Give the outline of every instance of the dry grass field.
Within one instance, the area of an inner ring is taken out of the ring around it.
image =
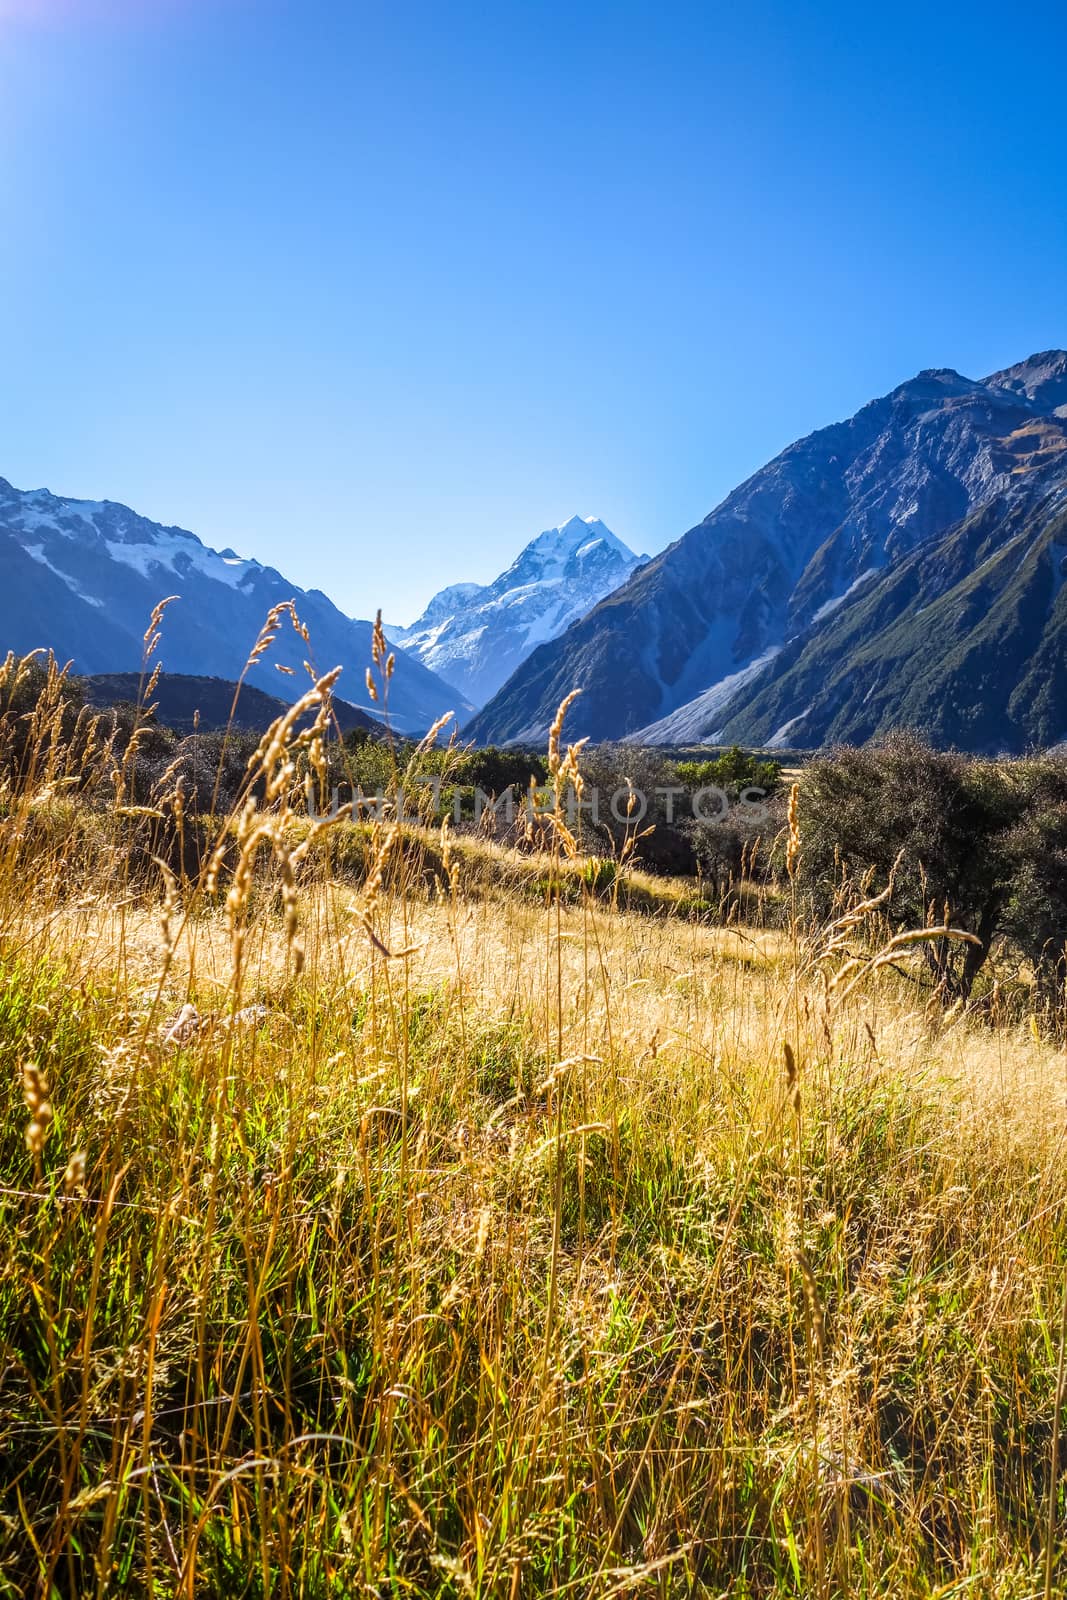
[[[1063,1592],[1065,1557],[1056,1395],[1063,1382],[1067,1072],[1061,1047],[1033,1022],[935,1006],[907,977],[919,945],[900,941],[885,964],[877,907],[843,906],[836,926],[816,930],[781,902],[729,928],[685,920],[667,888],[626,910],[624,862],[607,893],[593,887],[562,821],[530,884],[509,883],[504,851],[436,840],[446,883],[419,873],[417,830],[402,839],[386,818],[367,831],[365,871],[343,871],[350,822],[310,829],[290,808],[301,763],[314,771],[324,727],[276,726],[259,751],[260,797],[231,816],[209,871],[194,883],[162,863],[134,873],[145,831],[176,808],[128,803],[134,755],[106,752],[100,730],[62,723],[63,682],[51,679],[30,719],[15,709],[16,662],[0,687],[4,737],[24,740],[0,807],[0,1051],[3,1061],[0,1269],[0,1594],[7,1596],[1046,1596]],[[555,747],[556,774],[570,782],[580,761]],[[804,852],[802,812],[790,846],[793,867]]]

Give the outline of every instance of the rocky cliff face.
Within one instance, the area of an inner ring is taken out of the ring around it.
[[[970,638],[973,654],[1003,635],[994,613],[1003,589],[966,562],[985,563],[1006,548],[1033,550],[1036,577],[1013,649],[1020,660],[1019,695],[1029,680],[1020,663],[1048,660],[1057,626],[1047,608],[1058,606],[1054,528],[1067,471],[1067,353],[1053,350],[978,382],[945,369],[925,371],[841,424],[822,429],[788,448],[546,650],[535,652],[473,722],[473,736],[495,741],[541,739],[561,698],[575,686],[584,690],[567,723],[571,733],[669,743],[723,737],[807,745],[828,737],[860,737],[910,719],[977,747],[997,740],[976,709],[937,721],[928,695],[909,699],[899,654],[879,658],[878,717],[856,712],[853,693],[842,693],[860,647],[872,647],[877,619],[885,621],[909,585],[922,633],[935,620],[922,609],[975,578],[960,606],[949,599],[936,613],[941,665],[934,676],[947,703],[982,691],[955,660]],[[1067,706],[1059,705],[1041,718],[1042,737],[1059,737],[1057,718],[1067,725]],[[1032,736],[1025,717],[1000,736],[1008,747]],[[832,715],[821,680],[833,671],[840,688]]]

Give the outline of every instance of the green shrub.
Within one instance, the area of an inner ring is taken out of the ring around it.
[[[676,764],[677,781],[695,789],[710,786],[721,788],[735,801],[745,788],[759,788],[769,797],[778,788],[781,776],[781,764],[773,759],[758,756],[735,746],[716,757],[698,761],[683,761]]]

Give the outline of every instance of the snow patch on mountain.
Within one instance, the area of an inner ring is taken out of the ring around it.
[[[31,546],[24,546],[25,554],[60,578],[70,591],[80,599],[93,606],[102,609],[103,601],[96,597],[84,593],[72,578],[50,562],[45,554],[43,545]]]
[[[813,708],[809,705],[802,711],[782,724],[768,739],[766,749],[790,749],[790,739],[795,729],[800,726]]]
[[[812,615],[811,623],[818,623],[842,606],[869,578],[876,576],[880,568],[870,567],[858,575],[840,595],[831,598],[824,602]]]
[[[128,566],[148,579],[156,572],[170,572],[178,579],[191,572],[233,588],[239,587],[258,567],[258,563],[245,561],[237,557],[227,557],[205,547],[192,534],[145,543],[105,540],[110,558]]]
[[[700,694],[665,717],[626,737],[623,742],[634,744],[679,744],[701,742],[715,742],[717,719],[734,694],[745,685],[753,681],[778,656],[781,646],[774,646],[765,651],[755,660],[736,672],[721,679]]]

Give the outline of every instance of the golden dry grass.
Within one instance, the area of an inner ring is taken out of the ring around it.
[[[304,853],[283,777],[300,750],[287,733],[263,747],[279,789],[236,823],[247,854],[218,860],[215,892],[170,878],[86,880],[76,862],[118,862],[142,817],[84,811],[43,771],[8,790],[0,835],[0,1045],[5,1071],[0,1278],[0,1593],[56,1595],[1026,1595],[1060,1592],[1063,1552],[1054,1425],[1065,1249],[1065,1057],[1029,1020],[998,1026],[968,1011],[946,1014],[893,967],[834,981],[844,959],[798,925],[713,927],[620,907],[589,889],[565,896],[566,838],[538,864],[540,904],[445,838],[433,889],[384,821],[355,880],[338,876],[337,832]]]

